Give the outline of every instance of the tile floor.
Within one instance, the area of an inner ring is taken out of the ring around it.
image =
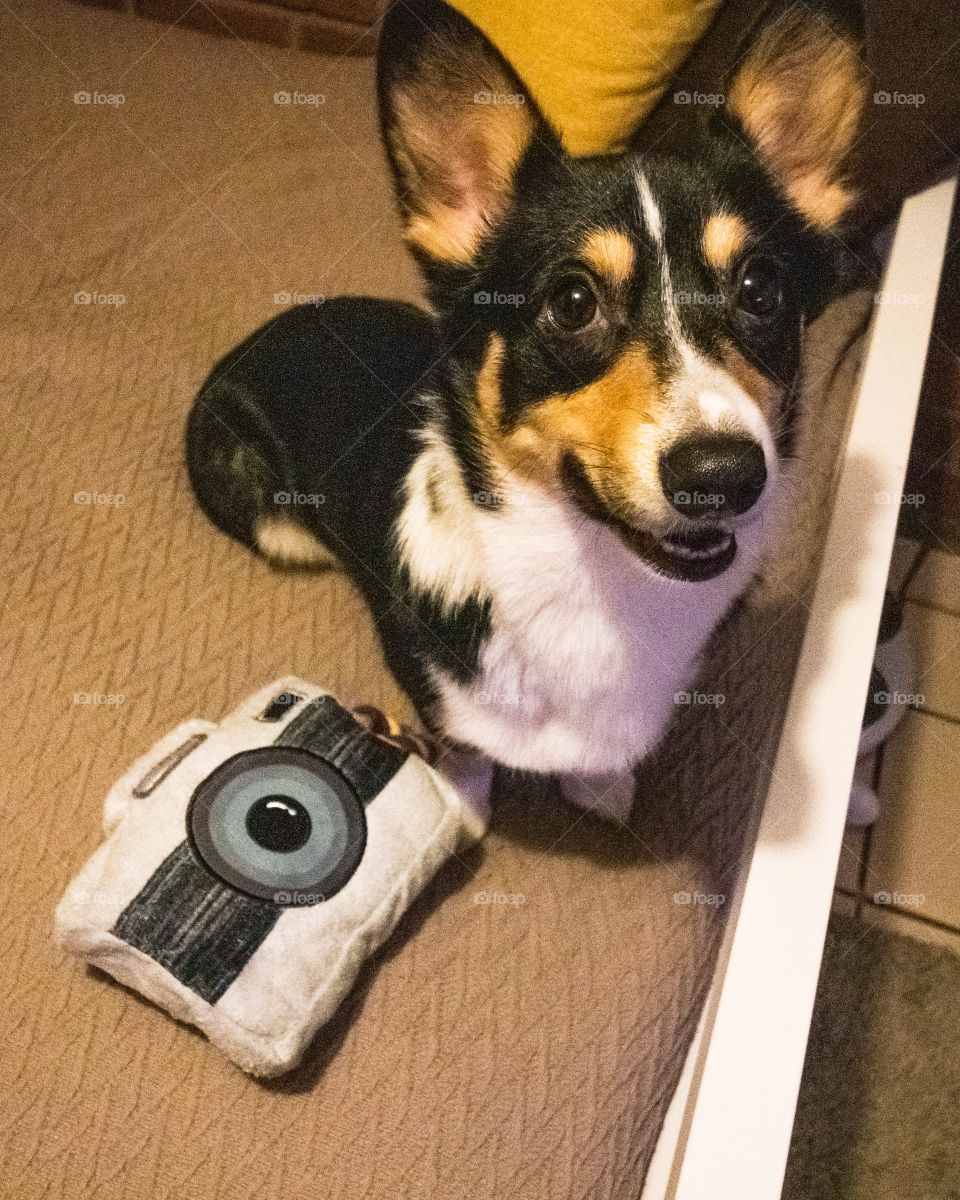
[[[877,787],[882,803],[878,823],[869,830],[847,830],[836,882],[836,906],[858,913],[865,920],[951,946],[960,953],[960,558],[931,550],[907,585],[904,617],[917,653],[919,676],[915,691],[921,699],[917,709],[910,710],[892,737],[876,754],[858,764],[858,776]],[[920,548],[903,537],[898,542],[891,567],[890,588],[900,589]]]

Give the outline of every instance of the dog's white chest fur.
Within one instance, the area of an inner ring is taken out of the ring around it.
[[[512,485],[495,509],[478,509],[451,478],[446,448],[434,442],[422,455],[410,476],[407,505],[399,526],[401,550],[415,580],[442,600],[458,601],[473,593],[491,600],[491,635],[481,651],[477,676],[464,685],[437,667],[432,674],[442,703],[442,724],[448,735],[476,746],[502,764],[538,772],[604,774],[627,770],[656,744],[676,710],[676,693],[686,689],[707,638],[744,584],[746,567],[736,564],[722,576],[703,585],[664,579],[639,560],[614,532],[584,517],[572,503],[525,482]],[[428,479],[435,499],[431,506],[423,493]]]

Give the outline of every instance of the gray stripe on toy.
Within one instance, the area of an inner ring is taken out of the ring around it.
[[[446,860],[485,833],[490,813],[467,800],[445,774],[427,764],[414,733],[369,707],[352,714],[312,683],[288,675],[248,697],[219,723],[191,719],[163,738],[118,780],[104,801],[105,840],[69,885],[55,912],[56,943],[199,1028],[241,1068],[257,1075],[274,1076],[295,1067],[316,1030],[331,1017],[353,985],[364,960],[385,941],[411,903]],[[423,751],[432,758],[437,748],[424,739]]]

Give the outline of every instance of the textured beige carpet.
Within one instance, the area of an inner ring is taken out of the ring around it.
[[[956,1200],[960,1195],[960,1028],[956,1019],[960,1003],[960,959],[954,953],[835,914],[828,934],[783,1200]]]
[[[612,829],[508,780],[500,790],[495,825],[484,846],[446,871],[406,919],[296,1076],[268,1087],[240,1075],[196,1034],[51,949],[51,912],[63,888],[98,842],[102,797],[131,760],[186,716],[220,717],[251,689],[289,670],[326,684],[345,700],[399,707],[360,600],[342,576],[277,574],[210,528],[192,502],[182,462],[182,424],[193,394],[215,358],[277,310],[276,293],[417,295],[413,271],[401,252],[375,131],[370,63],[293,56],[46,0],[0,3],[0,242],[3,246],[0,327],[0,663],[4,721],[0,760],[0,1028],[0,1194],[13,1200],[196,1197],[220,1200],[429,1196],[445,1200],[634,1199],[683,1061],[722,932],[722,906],[676,902],[677,893],[729,894],[750,801],[759,787],[803,621],[803,604],[856,353],[848,354],[806,435],[805,489],[792,512],[780,588],[729,624],[702,685],[728,703],[686,708],[662,755],[645,770],[641,800],[630,829]],[[826,374],[863,325],[868,304],[850,301],[815,336]],[[474,904],[478,890],[522,894],[521,907]],[[314,105],[275,105],[275,91],[323,95]],[[123,702],[81,703],[97,693]]]

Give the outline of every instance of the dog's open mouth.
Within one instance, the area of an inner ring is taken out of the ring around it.
[[[704,581],[719,575],[731,565],[736,555],[736,539],[734,533],[715,527],[674,533],[661,539],[654,539],[648,534],[641,535],[653,543],[653,550],[637,550],[666,574],[691,581]]]
[[[737,549],[736,537],[732,532],[714,525],[676,531],[659,538],[622,520],[611,513],[595,490],[579,460],[574,455],[567,455],[562,466],[562,479],[568,494],[587,516],[608,526],[616,532],[632,551],[660,573],[686,582],[703,582],[722,574],[735,560]]]

